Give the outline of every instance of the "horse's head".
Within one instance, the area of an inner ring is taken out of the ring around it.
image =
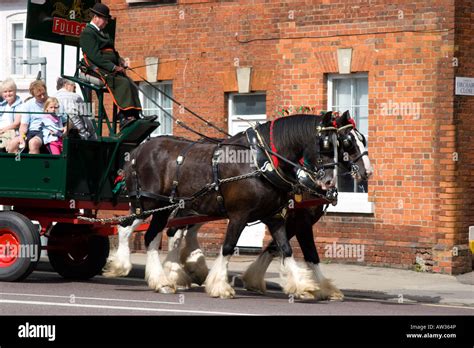
[[[370,162],[367,149],[367,143],[363,134],[356,129],[355,122],[350,116],[349,111],[345,111],[342,115],[336,119],[336,124],[338,129],[337,134],[339,152],[338,163],[347,168],[358,182],[369,179],[373,173],[373,169]]]
[[[337,144],[337,131],[332,121],[332,113],[329,112],[322,116],[314,131],[315,135],[311,141],[312,145],[307,147],[304,152],[305,164],[307,166],[309,165],[314,172],[313,178],[317,186],[324,190],[327,190],[335,187],[337,178],[337,163],[338,159]]]

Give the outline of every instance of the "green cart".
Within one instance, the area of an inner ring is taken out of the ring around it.
[[[112,225],[85,222],[78,217],[95,217],[108,211],[124,214],[129,208],[127,197],[113,192],[118,171],[122,168],[130,152],[148,137],[159,125],[158,121],[138,120],[121,132],[117,132],[116,109],[108,118],[103,103],[103,97],[106,89],[93,81],[76,76],[66,76],[62,76],[78,83],[84,93],[85,102],[92,102],[92,94],[96,94],[98,111],[93,121],[96,127],[98,140],[91,141],[65,136],[62,155],[40,154],[36,155],[0,153],[0,205],[4,206],[0,214],[0,281],[18,281],[28,276],[36,267],[41,249],[40,236],[46,236],[48,240],[47,251],[52,266],[64,278],[88,279],[99,273],[105,264],[109,250],[108,236],[116,231]],[[28,2],[27,37],[62,44],[62,73],[64,65],[64,48],[66,44],[77,47],[77,37],[54,33],[53,22],[62,13],[57,11],[58,2],[49,0],[40,5]],[[67,9],[78,4],[72,0],[64,0],[60,2],[65,9],[61,15],[68,16]],[[73,20],[66,18],[61,19],[81,25],[89,19],[75,15]],[[92,7],[96,0],[82,1],[82,6]],[[89,11],[82,9],[81,15],[85,16]]]

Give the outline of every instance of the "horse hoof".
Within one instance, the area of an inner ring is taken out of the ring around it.
[[[158,289],[158,291],[159,293],[164,294],[172,294],[176,293],[176,289],[170,286],[163,286]]]
[[[206,292],[207,292],[209,296],[216,298],[227,299],[234,298],[235,294],[235,291],[230,285],[226,284],[227,285],[216,286],[212,288],[206,287]]]
[[[235,297],[235,292],[232,288],[232,291],[227,291],[224,293],[220,294],[220,296],[218,296],[222,299],[231,299]]]
[[[329,298],[330,301],[343,301],[344,299],[344,294],[342,292],[338,291],[331,294]]]
[[[247,288],[245,289],[249,292],[260,294],[263,294],[261,295],[265,294],[265,291],[260,290],[262,289],[252,288]]]
[[[246,274],[242,275],[242,280],[244,284],[244,288],[248,291],[263,294],[267,293],[266,292],[266,284],[263,280],[263,282],[253,281],[253,279]]]
[[[294,296],[302,300],[314,300],[316,295],[310,292],[304,292],[296,295]]]

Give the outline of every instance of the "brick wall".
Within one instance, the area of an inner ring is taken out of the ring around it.
[[[474,96],[454,96],[454,113],[453,122],[456,128],[456,139],[458,158],[456,169],[456,178],[457,186],[450,191],[457,194],[456,208],[450,215],[456,217],[456,225],[452,236],[453,244],[460,249],[457,256],[446,256],[448,262],[452,262],[452,266],[455,271],[463,272],[472,269],[470,261],[472,257],[467,247],[468,239],[468,227],[474,225],[474,213],[472,208],[474,204],[474,145],[472,141],[472,135],[474,131]],[[457,0],[455,16],[456,25],[454,54],[458,59],[458,65],[455,69],[455,75],[462,77],[474,77],[474,63],[472,59],[474,55],[474,0]]]
[[[413,269],[421,259],[428,271],[451,273],[466,272],[470,266],[467,244],[467,227],[472,224],[472,144],[469,140],[472,129],[473,97],[454,97],[454,75],[472,76],[473,35],[472,0],[456,1],[448,0],[426,1],[342,1],[338,0],[300,1],[232,1],[214,2],[179,1],[178,5],[162,6],[128,6],[124,0],[104,0],[117,18],[117,46],[122,55],[130,58],[132,66],[143,65],[145,57],[156,56],[161,60],[157,79],[172,79],[174,98],[221,127],[227,128],[226,92],[236,91],[235,66],[253,66],[252,90],[264,90],[267,94],[267,116],[275,118],[277,109],[290,105],[310,105],[322,110],[327,106],[327,73],[338,73],[337,48],[353,48],[351,72],[368,72],[369,86],[369,125],[370,153],[376,172],[369,186],[369,200],[374,203],[374,214],[329,214],[313,228],[323,260],[326,246],[334,242],[365,246],[365,255],[363,263]],[[208,251],[214,253],[218,251],[225,226],[221,223],[206,224],[200,239]],[[421,108],[417,115],[383,114],[383,107],[393,103],[413,103]],[[199,131],[212,136],[218,134],[190,116],[179,115],[183,119]],[[194,138],[191,134],[175,125],[174,134]],[[460,65],[457,69],[451,64],[454,56],[458,57]],[[459,153],[459,161],[453,161],[453,152]],[[458,252],[458,256],[453,256],[454,246]],[[335,259],[342,262],[351,260]]]

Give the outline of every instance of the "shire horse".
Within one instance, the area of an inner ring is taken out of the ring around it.
[[[201,142],[196,143],[180,138],[168,136],[157,137],[137,147],[131,154],[131,158],[124,168],[126,186],[131,200],[131,213],[167,207],[170,200],[178,201],[184,197],[195,197],[186,201],[184,211],[188,214],[196,214],[227,217],[229,221],[222,248],[209,273],[204,268],[202,253],[197,244],[196,231],[188,232],[186,238],[189,255],[184,257],[187,267],[177,262],[165,262],[165,267],[161,264],[158,251],[162,231],[167,224],[171,211],[165,210],[154,212],[148,229],[145,234],[147,253],[145,276],[150,288],[163,293],[174,293],[181,283],[188,285],[189,281],[204,282],[206,291],[211,297],[232,298],[236,293],[228,281],[227,267],[242,231],[249,222],[260,220],[268,226],[281,258],[282,273],[286,275],[285,293],[298,297],[313,297],[320,289],[308,270],[297,265],[292,255],[292,250],[286,235],[285,220],[280,212],[288,203],[288,196],[291,189],[274,186],[262,175],[243,178],[238,181],[233,181],[210,186],[219,182],[217,178],[235,178],[255,171],[254,163],[221,163],[217,169],[211,163],[218,149],[227,146],[237,149],[249,148],[248,130],[216,144]],[[279,166],[281,173],[290,177],[295,175],[295,163],[304,158],[304,164],[314,174],[316,187],[328,189],[335,187],[337,170],[332,156],[320,150],[320,139],[334,135],[332,117],[330,113],[323,116],[301,115],[286,117],[254,127],[262,143],[275,145],[282,160]],[[128,274],[131,268],[128,240],[132,232],[144,219],[123,222],[119,228],[119,249],[109,259],[104,270],[104,276],[119,276]],[[210,188],[203,194],[199,194],[205,187]],[[170,253],[172,257],[177,257],[176,253]],[[191,274],[186,279],[187,271]]]
[[[306,265],[311,272],[311,276],[319,286],[320,290],[316,292],[301,294],[300,298],[309,299],[317,298],[323,300],[343,300],[344,295],[331,281],[324,276],[319,266],[320,260],[314,240],[312,227],[324,214],[323,205],[319,205],[308,208],[289,210],[285,223],[287,239],[291,240],[295,235],[302,251]],[[366,138],[355,128],[355,123],[347,111],[335,119],[338,130],[338,164],[346,169],[357,181],[368,180],[374,172],[368,156]],[[266,293],[266,284],[264,280],[265,273],[273,258],[280,256],[276,241],[272,240],[265,249],[243,274],[242,278],[245,289],[261,293]],[[175,255],[181,255],[180,261],[187,270],[187,265],[199,262],[195,257],[188,257],[187,247],[195,248],[197,241],[195,237],[201,225],[191,225],[186,229],[174,228],[168,229],[168,236],[172,237],[169,248],[171,259],[178,260]],[[200,270],[204,275],[206,270],[201,259]],[[187,242],[183,248],[182,241],[183,235]],[[311,199],[311,195],[305,194],[303,199]],[[172,251],[173,247],[178,248]]]
[[[314,240],[312,227],[324,214],[322,204],[308,208],[291,210],[286,220],[286,230],[288,241],[296,236],[308,268],[312,270],[314,276],[320,288],[319,299],[342,300],[344,296],[329,279],[325,278],[319,266],[320,260]],[[338,130],[338,163],[347,169],[357,182],[369,179],[374,173],[368,155],[366,138],[355,128],[355,122],[351,119],[348,110],[335,120]],[[276,241],[272,240],[255,262],[251,264],[242,277],[245,287],[249,290],[265,293],[266,289],[264,275],[272,260],[278,253]]]

